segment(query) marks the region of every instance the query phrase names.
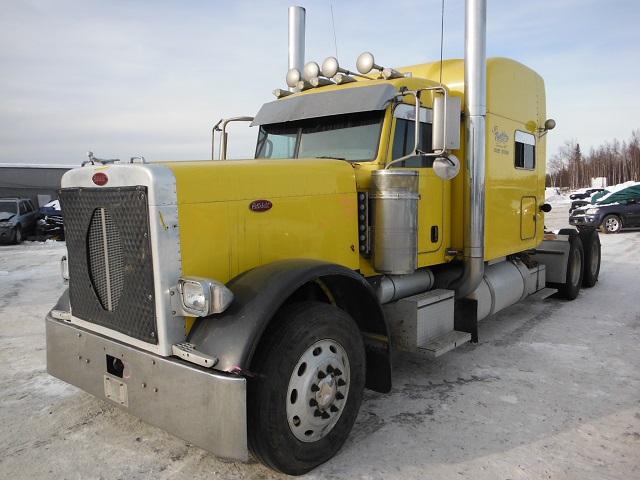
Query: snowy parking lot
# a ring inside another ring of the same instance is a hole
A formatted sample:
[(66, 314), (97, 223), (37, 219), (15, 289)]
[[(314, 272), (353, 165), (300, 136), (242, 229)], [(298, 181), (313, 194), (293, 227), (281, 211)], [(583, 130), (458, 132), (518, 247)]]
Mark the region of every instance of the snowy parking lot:
[[(431, 478), (507, 479), (530, 478), (623, 479), (640, 478), (640, 304), (640, 230), (601, 236), (603, 257), (599, 283), (592, 289), (584, 289), (573, 303), (553, 298), (515, 305), (480, 323), (478, 344), (467, 344), (435, 360), (398, 352), (394, 360), (393, 391), (385, 395), (367, 391), (355, 427), (338, 456), (303, 477), (313, 479), (382, 479)], [(254, 479), (285, 478), (253, 460), (248, 464), (225, 461), (143, 422), (112, 406), (46, 374), (44, 317), (65, 288), (59, 273), (59, 259), (65, 252), (64, 242), (26, 242), (21, 245), (0, 246), (0, 348), (2, 359), (0, 367), (0, 479)], [(568, 204), (559, 204), (547, 217), (548, 228), (566, 227)]]

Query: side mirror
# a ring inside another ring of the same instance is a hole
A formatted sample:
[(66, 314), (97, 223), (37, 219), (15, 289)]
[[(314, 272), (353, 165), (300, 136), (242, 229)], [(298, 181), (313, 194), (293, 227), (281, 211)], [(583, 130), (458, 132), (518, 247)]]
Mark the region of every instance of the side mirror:
[(440, 178), (444, 180), (450, 180), (455, 177), (459, 173), (460, 169), (460, 162), (456, 156), (452, 154), (444, 154), (434, 159), (433, 166), (434, 173)]
[(433, 112), (433, 127), (432, 148), (434, 151), (443, 150), (456, 150), (460, 148), (460, 126), (461, 98), (448, 96), (446, 103), (444, 97), (434, 97)]

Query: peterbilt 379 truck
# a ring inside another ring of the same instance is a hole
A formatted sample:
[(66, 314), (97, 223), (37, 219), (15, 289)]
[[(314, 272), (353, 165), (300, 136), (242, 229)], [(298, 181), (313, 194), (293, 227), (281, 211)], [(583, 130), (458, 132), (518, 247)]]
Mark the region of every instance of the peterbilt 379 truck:
[(258, 133), (254, 159), (148, 163), (140, 157), (126, 162), (102, 162), (92, 156), (84, 165), (65, 174), (60, 192), (67, 245), (68, 288), (46, 319), (48, 369), (49, 373), (219, 456), (246, 461), (250, 451), (267, 466), (291, 474), (302, 474), (334, 456), (347, 438), (357, 416), (364, 388), (388, 393), (392, 383), (391, 348), (435, 357), (476, 338), (478, 321), (529, 296), (576, 298), (581, 286), (594, 286), (600, 268), (600, 246), (597, 231), (545, 233), (545, 135), (555, 122), (546, 119), (544, 83), (538, 74), (514, 60), (484, 57), (484, 2), (471, 0), (467, 8), (467, 49), (464, 60), (448, 60), (393, 70), (376, 65), (370, 53), (359, 57), (357, 74), (342, 69), (334, 58), (289, 72), (287, 79), (297, 92), (275, 90), (278, 99), (263, 106), (252, 121)]

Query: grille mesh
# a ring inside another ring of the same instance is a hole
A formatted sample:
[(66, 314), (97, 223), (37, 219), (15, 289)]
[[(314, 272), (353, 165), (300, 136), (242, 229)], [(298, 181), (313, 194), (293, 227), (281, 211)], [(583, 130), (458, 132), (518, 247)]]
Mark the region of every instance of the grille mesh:
[(123, 289), (124, 280), (122, 246), (119, 232), (108, 210), (101, 208), (95, 210), (91, 222), (88, 234), (88, 249), (89, 265), (92, 283), (98, 295), (100, 302), (105, 310), (112, 311), (116, 309)]
[(60, 199), (64, 214), (64, 224), (68, 255), (70, 280), (69, 292), (73, 317), (111, 329), (147, 343), (157, 344), (157, 332), (152, 254), (149, 232), (149, 214), (146, 186), (109, 188), (69, 188), (60, 190)]

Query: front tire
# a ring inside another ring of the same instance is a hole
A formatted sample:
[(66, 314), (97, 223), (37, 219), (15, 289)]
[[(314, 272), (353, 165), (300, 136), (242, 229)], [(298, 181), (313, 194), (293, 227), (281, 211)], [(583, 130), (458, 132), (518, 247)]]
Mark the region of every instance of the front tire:
[(608, 234), (618, 233), (622, 227), (622, 223), (620, 218), (616, 215), (607, 215), (602, 222), (601, 227), (604, 232)]
[(336, 307), (318, 302), (300, 302), (287, 307), (273, 319), (274, 325), (261, 342), (252, 362), (255, 377), (250, 379), (248, 401), (249, 425), (248, 432), (250, 449), (261, 462), (274, 469), (290, 475), (301, 475), (330, 459), (335, 455), (347, 438), (356, 419), (362, 398), (365, 378), (365, 351), (360, 331), (351, 317)]

